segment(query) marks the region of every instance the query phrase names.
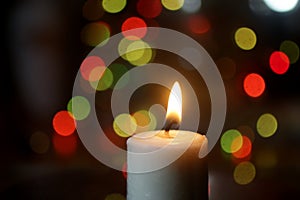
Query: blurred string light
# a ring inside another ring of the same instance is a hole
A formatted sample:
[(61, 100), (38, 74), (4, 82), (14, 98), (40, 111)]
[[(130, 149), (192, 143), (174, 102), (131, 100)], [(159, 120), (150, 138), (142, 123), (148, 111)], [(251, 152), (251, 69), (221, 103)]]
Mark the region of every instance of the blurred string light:
[(93, 22), (86, 24), (83, 28), (81, 32), (81, 39), (84, 44), (88, 46), (94, 47), (98, 45), (104, 45), (108, 42), (111, 33), (109, 25), (104, 22), (100, 21), (98, 22)]
[(73, 116), (70, 112), (63, 110), (58, 112), (57, 112), (53, 118), (52, 122), (54, 130), (60, 135), (63, 136), (67, 136), (72, 135), (76, 128), (76, 122)]
[(239, 47), (243, 50), (250, 50), (254, 48), (256, 44), (257, 40), (255, 32), (251, 29), (247, 27), (242, 27), (238, 29), (237, 30), (235, 33), (234, 38), (237, 45)]
[(127, 1), (125, 0), (103, 0), (102, 2), (102, 6), (105, 11), (109, 13), (117, 13), (123, 10), (125, 7), (127, 3)]
[(182, 8), (184, 3), (184, 0), (161, 0), (162, 4), (165, 8), (169, 10), (174, 11), (178, 10)]
[(273, 136), (276, 131), (278, 127), (277, 118), (276, 120), (275, 116), (269, 113), (264, 113), (266, 114), (262, 114), (257, 121), (256, 127), (259, 134), (261, 136), (265, 138), (272, 136)]
[[(144, 20), (138, 17), (129, 17), (123, 22), (121, 27), (122, 33), (127, 39), (132, 40), (140, 39), (142, 38), (146, 35), (147, 31), (147, 26)], [(127, 32), (125, 31), (131, 30), (133, 31), (131, 31)], [(132, 30), (133, 29), (139, 29), (137, 30)]]
[(265, 90), (265, 82), (263, 78), (259, 74), (255, 73), (251, 73), (246, 76), (243, 83), (244, 90), (248, 96), (249, 95), (251, 97), (258, 97), (262, 95)]
[(272, 10), (276, 12), (288, 12), (294, 10), (298, 3), (298, 0), (267, 0), (263, 0), (266, 5)]
[(274, 51), (270, 56), (269, 61), (270, 67), (273, 72), (280, 75), (284, 74), (288, 71), (290, 64), (290, 62), (288, 56), (284, 53), (280, 51)]
[(64, 137), (58, 134), (53, 134), (52, 142), (53, 144), (54, 149), (56, 153), (62, 156), (69, 156), (73, 155), (76, 151), (77, 147), (77, 139), (75, 135), (74, 134), (67, 137)]
[(234, 60), (228, 57), (222, 57), (216, 61), (216, 65), (217, 65), (223, 79), (228, 80), (232, 79), (235, 75), (236, 71), (236, 64)]
[(122, 137), (128, 137), (134, 134), (137, 128), (137, 124), (136, 119), (129, 114), (125, 113), (121, 113), (123, 114), (120, 114), (116, 117), (115, 118), (113, 122), (113, 128), (116, 134)]
[(49, 137), (46, 133), (39, 131), (35, 132), (30, 136), (30, 141), (29, 141), (32, 151), (38, 154), (42, 154), (46, 153), (49, 149), (50, 145), (50, 141)]
[(104, 200), (126, 200), (126, 199), (122, 194), (118, 193), (113, 193), (108, 195), (107, 195)]
[[(67, 109), (71, 114), (72, 112), (73, 117), (77, 120), (81, 120), (85, 119), (89, 115), (91, 108), (89, 101), (84, 97), (82, 96), (73, 96), (69, 101), (67, 105)], [(74, 104), (75, 106), (72, 105)]]
[(136, 8), (138, 13), (142, 16), (146, 18), (154, 18), (160, 15), (162, 10), (162, 7), (161, 0), (150, 0), (152, 1), (146, 0), (139, 0), (137, 3), (137, 8)]
[(184, 0), (184, 4), (183, 5), (182, 10), (188, 13), (195, 13), (199, 11), (201, 7), (202, 3), (202, 0)]
[(211, 26), (210, 23), (206, 17), (202, 15), (196, 14), (198, 15), (193, 15), (189, 17), (188, 22), (189, 29), (190, 29), (192, 33), (198, 34), (202, 34), (206, 33), (210, 30)]
[(221, 142), (221, 148), (227, 153), (232, 153), (237, 151), (242, 147), (243, 143), (243, 139), (241, 134), (238, 130), (234, 129), (229, 129), (231, 130), (227, 130), (221, 137), (220, 144)]
[(96, 20), (102, 17), (104, 13), (104, 10), (101, 3), (101, 0), (87, 0), (84, 4), (82, 10), (83, 17), (91, 21)]
[(256, 169), (254, 165), (250, 162), (249, 161), (245, 161), (240, 163), (235, 167), (233, 176), (236, 183), (240, 184), (241, 185), (245, 185), (251, 183), (254, 179), (256, 175)]
[(291, 64), (293, 64), (297, 62), (299, 58), (299, 47), (295, 42), (288, 40), (286, 40), (282, 42), (280, 46), (280, 51), (284, 53), (288, 56), (290, 63)]

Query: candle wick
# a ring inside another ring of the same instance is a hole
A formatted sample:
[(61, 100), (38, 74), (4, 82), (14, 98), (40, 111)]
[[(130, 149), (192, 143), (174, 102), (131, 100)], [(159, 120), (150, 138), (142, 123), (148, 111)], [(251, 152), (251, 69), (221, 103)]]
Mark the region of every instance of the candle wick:
[(167, 119), (163, 128), (168, 135), (170, 129), (171, 130), (178, 130), (179, 128), (179, 124), (177, 120), (169, 120)]

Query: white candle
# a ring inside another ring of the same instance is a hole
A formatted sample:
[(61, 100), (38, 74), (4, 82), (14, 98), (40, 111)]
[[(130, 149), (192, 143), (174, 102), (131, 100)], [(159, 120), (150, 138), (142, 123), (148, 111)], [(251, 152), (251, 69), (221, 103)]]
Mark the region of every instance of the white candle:
[[(194, 132), (181, 130), (162, 130), (158, 131), (152, 131), (140, 133), (131, 137), (127, 141), (127, 148), (128, 152), (127, 161), (127, 167), (128, 171), (127, 178), (127, 200), (191, 200), (208, 199), (208, 173), (206, 159), (204, 158), (200, 159), (198, 155), (200, 151), (205, 151), (207, 144), (207, 140), (205, 136)], [(175, 121), (179, 123), (181, 118), (181, 90), (178, 98), (174, 98), (174, 95), (179, 95), (171, 92), (169, 99), (167, 115), (167, 121)], [(178, 112), (169, 109), (177, 106)], [(180, 100), (174, 103), (174, 99)], [(175, 88), (176, 92), (176, 84), (174, 84)], [(135, 156), (137, 155), (144, 155), (142, 156)]]

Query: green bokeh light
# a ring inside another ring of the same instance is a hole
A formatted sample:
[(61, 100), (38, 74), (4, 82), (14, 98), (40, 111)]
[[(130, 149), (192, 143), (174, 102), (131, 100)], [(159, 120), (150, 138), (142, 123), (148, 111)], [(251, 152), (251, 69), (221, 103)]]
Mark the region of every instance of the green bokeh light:
[(85, 97), (81, 96), (76, 96), (71, 98), (67, 105), (67, 110), (71, 113), (72, 113), (75, 119), (78, 120), (82, 120), (86, 118), (89, 115), (91, 107), (89, 102)]
[(266, 114), (261, 115), (258, 120), (257, 122), (257, 126), (256, 126), (258, 134), (265, 138), (272, 136), (276, 131), (278, 127), (278, 124), (276, 119), (273, 115), (269, 113), (264, 113)]
[(242, 147), (243, 141), (241, 133), (238, 130), (234, 129), (229, 129), (231, 130), (227, 130), (221, 137), (221, 148), (227, 153), (232, 153), (237, 151)]

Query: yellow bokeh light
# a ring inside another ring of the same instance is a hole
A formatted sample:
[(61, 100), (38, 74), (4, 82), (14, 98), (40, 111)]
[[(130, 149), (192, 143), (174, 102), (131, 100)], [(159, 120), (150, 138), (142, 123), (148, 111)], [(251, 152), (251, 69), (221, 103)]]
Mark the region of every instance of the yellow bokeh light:
[(255, 163), (258, 168), (267, 169), (271, 169), (269, 168), (275, 167), (278, 162), (278, 157), (276, 152), (272, 149), (261, 149), (257, 154), (255, 157)]
[(139, 39), (135, 40), (130, 40), (126, 38), (124, 38), (119, 42), (118, 49), (119, 55), (124, 59), (131, 63), (132, 65), (139, 66), (144, 65), (150, 62), (153, 56), (152, 50), (150, 46), (145, 42), (144, 41)]
[(250, 162), (249, 161), (245, 161), (240, 163), (235, 167), (233, 176), (236, 183), (241, 184), (239, 185), (244, 185), (248, 184), (253, 181), (254, 177), (255, 179), (256, 171), (255, 166)]
[(154, 115), (150, 112), (146, 110), (139, 110), (133, 114), (134, 119), (135, 118), (137, 125), (136, 133), (147, 131), (151, 131), (156, 129), (157, 121)]
[(129, 114), (124, 113), (119, 115), (114, 119), (113, 126), (113, 128), (116, 133), (117, 134), (122, 137), (128, 137), (135, 133), (135, 132), (137, 128), (137, 123), (134, 117), (133, 117)]
[(276, 118), (271, 114), (270, 113), (266, 113), (266, 114), (261, 115), (258, 120), (256, 126), (258, 134), (265, 138), (272, 136), (276, 132), (278, 125)]
[(121, 11), (125, 8), (127, 1), (125, 0), (103, 0), (102, 2), (102, 6), (105, 11), (111, 13), (117, 13)]
[(184, 3), (184, 0), (162, 0), (162, 2), (161, 0), (162, 4), (166, 9), (171, 10), (173, 11), (178, 10), (183, 7)]
[(235, 33), (235, 34), (234, 38), (237, 45), (239, 47), (244, 50), (250, 50), (254, 48), (256, 44), (257, 40), (257, 38), (255, 33), (252, 29), (245, 27), (241, 27), (243, 28), (239, 28)]

